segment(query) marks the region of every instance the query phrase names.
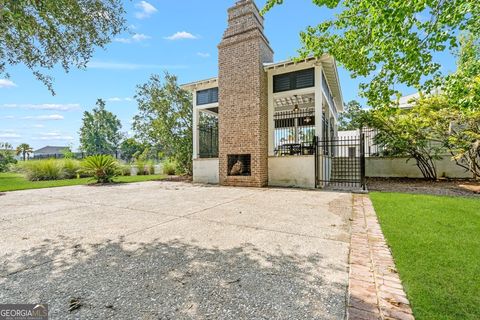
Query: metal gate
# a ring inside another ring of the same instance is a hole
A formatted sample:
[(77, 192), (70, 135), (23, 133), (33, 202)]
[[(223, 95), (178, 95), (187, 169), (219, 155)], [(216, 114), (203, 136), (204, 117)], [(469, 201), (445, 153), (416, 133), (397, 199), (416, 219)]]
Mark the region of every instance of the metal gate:
[(314, 138), (315, 160), (315, 179), (317, 188), (341, 189), (345, 190), (360, 189), (366, 190), (365, 173), (365, 151), (364, 134), (360, 131), (359, 135), (347, 137), (338, 137), (322, 140), (317, 137)]

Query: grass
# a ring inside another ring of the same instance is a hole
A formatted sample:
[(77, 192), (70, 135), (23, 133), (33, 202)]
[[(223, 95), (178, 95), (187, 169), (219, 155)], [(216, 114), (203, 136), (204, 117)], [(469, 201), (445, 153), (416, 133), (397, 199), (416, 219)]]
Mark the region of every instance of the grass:
[(480, 319), (480, 199), (469, 198), (389, 193), (375, 193), (370, 194), (383, 231), (392, 250), (399, 273), (412, 306), (416, 319)]
[[(70, 179), (64, 180), (40, 181), (28, 181), (22, 174), (14, 173), (0, 173), (0, 192), (19, 190), (34, 189), (68, 186), (89, 184), (95, 181), (91, 178)], [(147, 175), (145, 176), (120, 176), (115, 178), (114, 181), (118, 183), (127, 183), (148, 181), (165, 179), (165, 175)]]

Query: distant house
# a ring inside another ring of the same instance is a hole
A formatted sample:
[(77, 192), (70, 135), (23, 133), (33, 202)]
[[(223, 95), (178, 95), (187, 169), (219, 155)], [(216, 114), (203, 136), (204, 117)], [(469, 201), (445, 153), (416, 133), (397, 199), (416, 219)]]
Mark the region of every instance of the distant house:
[(65, 149), (70, 148), (67, 146), (46, 146), (37, 150), (33, 151), (33, 158), (55, 158), (62, 154)]

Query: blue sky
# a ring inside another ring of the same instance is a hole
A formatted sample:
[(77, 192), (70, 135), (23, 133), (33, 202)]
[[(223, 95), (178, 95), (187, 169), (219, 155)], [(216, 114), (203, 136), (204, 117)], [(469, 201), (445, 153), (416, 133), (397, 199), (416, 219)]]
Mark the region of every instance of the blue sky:
[[(78, 146), (78, 132), (81, 125), (82, 113), (93, 108), (97, 99), (101, 98), (107, 100), (107, 108), (120, 118), (125, 133), (130, 134), (131, 120), (138, 110), (133, 99), (136, 85), (146, 82), (151, 74), (166, 71), (178, 75), (180, 84), (217, 76), (217, 48), (227, 24), (227, 10), (235, 1), (206, 0), (202, 1), (188, 0), (169, 1), (165, 0), (134, 0), (125, 2), (130, 31), (118, 37), (103, 50), (98, 49), (86, 70), (72, 70), (67, 74), (60, 68), (49, 71), (55, 78), (54, 86), (57, 96), (52, 96), (45, 86), (34, 78), (30, 71), (22, 66), (10, 68), (11, 79), (0, 79), (0, 141), (7, 141), (14, 145), (25, 142), (36, 148), (48, 145), (72, 145), (75, 150)], [(325, 8), (316, 7), (310, 0), (287, 0), (284, 5), (278, 7), (266, 16), (266, 34), (275, 52), (275, 60), (280, 61), (294, 56), (300, 44), (299, 32), (309, 25), (313, 25), (332, 16), (333, 12)], [(350, 79), (348, 72), (340, 68), (339, 73), (345, 101), (358, 98), (359, 79)], [(445, 54), (439, 57), (444, 72), (451, 72), (455, 69), (454, 59), (451, 55)], [(264, 4), (264, 0), (256, 2), (260, 7)], [(413, 92), (406, 89), (405, 95)]]

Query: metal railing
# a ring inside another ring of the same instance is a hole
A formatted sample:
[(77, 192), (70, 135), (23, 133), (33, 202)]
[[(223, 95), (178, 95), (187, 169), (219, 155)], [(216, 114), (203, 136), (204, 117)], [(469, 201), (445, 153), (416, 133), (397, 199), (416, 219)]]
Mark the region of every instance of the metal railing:
[(199, 158), (218, 158), (219, 150), (218, 125), (199, 125)]
[(314, 147), (312, 142), (315, 135), (315, 112), (312, 110), (300, 110), (296, 111), (292, 110), (290, 111), (275, 112), (274, 117), (274, 122), (275, 126), (274, 131), (274, 152), (276, 156), (310, 155), (314, 155)]

